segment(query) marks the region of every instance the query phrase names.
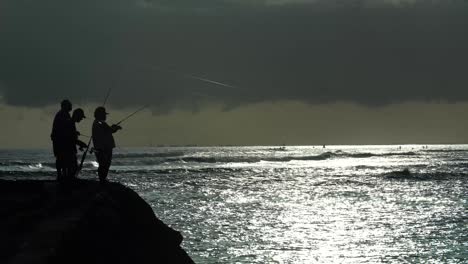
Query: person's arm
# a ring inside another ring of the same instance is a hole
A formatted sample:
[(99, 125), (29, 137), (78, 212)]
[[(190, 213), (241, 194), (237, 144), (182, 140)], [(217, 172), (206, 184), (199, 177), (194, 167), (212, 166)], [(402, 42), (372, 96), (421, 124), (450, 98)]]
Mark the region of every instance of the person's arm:
[(58, 141), (61, 139), (63, 132), (63, 124), (64, 122), (63, 118), (60, 113), (57, 113), (54, 118), (52, 127), (51, 138), (52, 141)]
[(112, 132), (113, 133), (117, 132), (117, 131), (122, 129), (123, 128), (119, 125), (116, 125), (114, 124), (110, 127)]
[(55, 117), (53, 122), (51, 134), (50, 136), (52, 141), (54, 141), (56, 138), (57, 122)]
[(78, 139), (76, 141), (76, 145), (78, 145), (80, 150), (82, 151), (87, 148), (87, 144), (82, 141)]

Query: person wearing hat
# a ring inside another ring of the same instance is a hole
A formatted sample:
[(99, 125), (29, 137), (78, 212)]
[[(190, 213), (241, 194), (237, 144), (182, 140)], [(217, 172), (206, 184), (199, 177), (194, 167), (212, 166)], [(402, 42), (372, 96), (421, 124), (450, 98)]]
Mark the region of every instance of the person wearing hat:
[(87, 144), (80, 140), (79, 139), (80, 134), (77, 130), (76, 127), (76, 123), (78, 123), (82, 121), (86, 117), (83, 110), (80, 108), (76, 108), (73, 112), (71, 119), (71, 145), (70, 153), (71, 157), (68, 172), (69, 170), (69, 178), (75, 178), (78, 169), (77, 154), (77, 147), (75, 146), (79, 146), (79, 148), (82, 152), (87, 146)]
[(101, 106), (96, 108), (94, 114), (95, 120), (93, 124), (92, 131), (92, 136), (94, 148), (96, 159), (99, 165), (98, 169), (98, 173), (99, 179), (101, 183), (105, 183), (112, 160), (112, 156), (113, 148), (115, 148), (115, 140), (112, 134), (123, 128), (118, 125), (114, 125), (110, 126), (105, 122), (108, 114), (103, 106)]

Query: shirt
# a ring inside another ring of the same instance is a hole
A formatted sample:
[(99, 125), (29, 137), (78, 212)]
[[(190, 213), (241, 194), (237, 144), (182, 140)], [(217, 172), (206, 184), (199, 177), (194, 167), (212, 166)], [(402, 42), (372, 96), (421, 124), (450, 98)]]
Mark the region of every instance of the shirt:
[(92, 131), (93, 144), (95, 149), (100, 150), (107, 150), (115, 148), (115, 143), (113, 135), (114, 130), (104, 121), (95, 120), (93, 124)]
[(51, 139), (53, 143), (54, 154), (68, 152), (72, 152), (75, 150), (76, 134), (76, 130), (73, 130), (71, 117), (69, 113), (65, 111), (61, 110), (55, 115), (51, 135)]

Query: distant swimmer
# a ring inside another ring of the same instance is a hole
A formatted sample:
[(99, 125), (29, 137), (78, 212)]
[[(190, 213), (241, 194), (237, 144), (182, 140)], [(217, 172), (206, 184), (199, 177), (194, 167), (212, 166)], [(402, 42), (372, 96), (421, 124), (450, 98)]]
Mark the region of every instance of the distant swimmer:
[(326, 145), (324, 143), (323, 148), (326, 148)]
[(110, 126), (105, 122), (108, 114), (105, 108), (101, 106), (96, 108), (94, 114), (95, 120), (93, 124), (92, 131), (92, 136), (94, 148), (95, 153), (97, 161), (99, 165), (98, 170), (99, 181), (104, 184), (107, 180), (106, 180), (112, 160), (113, 148), (115, 148), (115, 140), (112, 134), (123, 128), (118, 125), (114, 125)]

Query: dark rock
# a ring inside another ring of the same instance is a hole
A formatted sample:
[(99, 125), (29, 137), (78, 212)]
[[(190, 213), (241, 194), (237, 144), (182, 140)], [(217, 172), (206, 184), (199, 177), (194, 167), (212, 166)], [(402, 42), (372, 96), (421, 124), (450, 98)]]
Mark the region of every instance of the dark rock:
[(109, 183), (102, 185), (97, 182), (81, 180), (66, 186), (60, 185), (52, 181), (0, 181), (0, 263), (78, 263), (194, 263), (181, 247), (182, 237), (180, 233), (167, 226), (155, 216), (150, 206), (132, 190), (118, 183)]

